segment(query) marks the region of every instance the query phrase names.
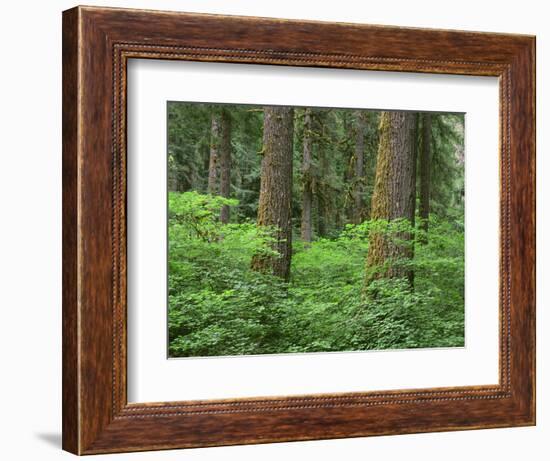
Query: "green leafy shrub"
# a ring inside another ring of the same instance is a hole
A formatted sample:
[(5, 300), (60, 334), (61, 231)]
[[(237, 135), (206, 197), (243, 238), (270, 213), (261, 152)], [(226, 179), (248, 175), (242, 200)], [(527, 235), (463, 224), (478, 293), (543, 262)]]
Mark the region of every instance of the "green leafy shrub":
[(363, 287), (365, 258), (368, 248), (368, 235), (374, 230), (395, 236), (407, 232), (417, 237), (422, 234), (403, 222), (366, 221), (357, 225), (348, 225), (338, 237), (318, 239), (307, 246), (297, 240), (293, 245), (291, 279), (287, 284), (276, 277), (250, 270), (252, 256), (259, 253), (272, 254), (272, 230), (258, 227), (252, 222), (222, 225), (218, 219), (222, 205), (238, 206), (237, 201), (192, 192), (169, 193), (169, 354), (175, 357), (257, 354), (462, 346), (464, 342), (464, 225), (456, 216), (443, 220), (431, 218), (429, 236), (425, 244), (416, 243), (412, 265), (415, 275), (413, 289), (406, 279), (382, 279), (374, 281), (365, 292)]

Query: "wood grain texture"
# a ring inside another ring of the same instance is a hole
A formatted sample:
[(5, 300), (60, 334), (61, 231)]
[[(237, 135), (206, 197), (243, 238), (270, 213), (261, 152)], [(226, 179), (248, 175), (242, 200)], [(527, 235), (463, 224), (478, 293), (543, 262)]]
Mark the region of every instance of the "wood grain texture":
[[(313, 439), (529, 425), (535, 422), (535, 183), (534, 37), (526, 36), (329, 23), (86, 7), (79, 7), (63, 13), (63, 449), (80, 454)], [(500, 381), (498, 385), (323, 395), (128, 404), (126, 391), (126, 62), (133, 58), (184, 60), (498, 76), (500, 80), (501, 249), (500, 298)]]
[(63, 16), (62, 74), (63, 97), (62, 134), (62, 235), (62, 328), (63, 332), (62, 343), (62, 395), (63, 407), (62, 430), (62, 445), (64, 449), (73, 452), (79, 452), (78, 421), (79, 417), (78, 404), (79, 395), (78, 326), (78, 215), (78, 159), (78, 60), (78, 10), (71, 10)]

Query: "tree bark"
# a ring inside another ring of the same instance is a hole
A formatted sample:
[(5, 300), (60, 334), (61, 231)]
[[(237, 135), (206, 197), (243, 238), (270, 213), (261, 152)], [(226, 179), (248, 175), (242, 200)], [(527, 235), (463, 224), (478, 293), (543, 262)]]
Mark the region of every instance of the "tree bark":
[[(375, 220), (384, 220), (391, 221), (401, 218), (410, 221), (414, 215), (415, 177), (415, 158), (414, 151), (415, 115), (407, 112), (382, 112), (380, 117), (379, 134), (379, 144), (374, 191), (372, 199), (371, 218)], [(369, 285), (372, 280), (383, 277), (408, 277), (410, 281), (412, 277), (411, 271), (402, 264), (402, 260), (412, 256), (411, 246), (401, 241), (410, 239), (410, 233), (401, 233), (391, 236), (376, 230), (370, 234), (368, 254), (366, 260), (366, 273), (365, 286)]]
[(292, 108), (284, 107), (265, 107), (264, 112), (263, 157), (261, 165), (261, 180), (257, 222), (259, 226), (269, 226), (275, 228), (275, 242), (274, 249), (278, 254), (278, 256), (257, 255), (253, 257), (252, 268), (257, 271), (270, 272), (286, 280), (290, 277), (290, 269), (292, 245), (291, 211), (292, 199), (292, 173), (294, 112)]
[(175, 192), (179, 190), (178, 185), (178, 179), (177, 164), (175, 158), (172, 156), (170, 156), (168, 162), (168, 191)]
[[(409, 219), (411, 228), (415, 231), (416, 219), (416, 209), (417, 187), (417, 169), (419, 145), (419, 133), (420, 117), (418, 113), (414, 114), (412, 141), (412, 162), (411, 185), (412, 189), (410, 195), (410, 202)], [(415, 247), (414, 235), (408, 235), (407, 238), (411, 240), (410, 247), (410, 258), (414, 259)], [(411, 287), (414, 287), (414, 270), (408, 270), (407, 274)]]
[(315, 193), (317, 214), (317, 232), (320, 237), (326, 237), (331, 227), (334, 216), (337, 212), (334, 208), (334, 203), (336, 192), (332, 189), (331, 180), (332, 172), (331, 168), (332, 166), (329, 157), (333, 153), (328, 150), (330, 141), (329, 140), (329, 110), (322, 110), (315, 113), (317, 122), (316, 127), (317, 139), (318, 169), (316, 173)]
[(212, 113), (211, 122), (210, 147), (207, 192), (212, 195), (217, 195), (218, 189), (217, 179), (218, 175), (219, 152), (221, 135), (220, 128), (220, 114), (215, 108)]
[(303, 148), (302, 175), (303, 190), (302, 199), (301, 230), (301, 239), (308, 244), (312, 241), (312, 206), (313, 198), (312, 175), (313, 131), (313, 125), (311, 109), (305, 109), (304, 120)]
[(353, 222), (356, 224), (360, 224), (364, 217), (363, 199), (364, 165), (365, 136), (366, 126), (366, 115), (364, 111), (357, 110), (359, 111), (355, 111), (355, 126), (356, 130), (355, 135), (354, 171), (354, 203)]
[[(220, 170), (220, 195), (226, 198), (230, 198), (231, 174), (231, 120), (230, 115), (227, 110), (222, 109), (219, 119), (219, 142)], [(230, 213), (229, 205), (224, 205), (221, 210), (220, 215), (220, 221), (225, 224), (229, 223)]]
[(420, 189), (419, 193), (420, 197), (419, 208), (419, 216), (421, 220), (420, 226), (423, 232), (420, 241), (422, 243), (427, 243), (427, 235), (429, 224), (430, 200), (430, 190), (431, 176), (430, 172), (431, 168), (431, 145), (432, 141), (431, 136), (431, 114), (427, 113), (422, 115), (422, 148), (420, 152), (419, 170), (420, 180)]

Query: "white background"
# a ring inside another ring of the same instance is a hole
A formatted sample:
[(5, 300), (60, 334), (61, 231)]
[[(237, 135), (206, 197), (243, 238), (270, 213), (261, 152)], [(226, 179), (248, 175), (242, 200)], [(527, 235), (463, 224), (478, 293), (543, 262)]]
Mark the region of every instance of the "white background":
[[(71, 1), (28, 2), (5, 2), (0, 19), (2, 62), (0, 93), (0, 123), (3, 128), (0, 137), (0, 199), (2, 215), (0, 246), (0, 350), (2, 354), (2, 377), (0, 389), (3, 400), (0, 415), (0, 457), (11, 460), (36, 459), (46, 460), (69, 459), (72, 455), (60, 452), (61, 398), (61, 11), (74, 5)], [(548, 151), (550, 136), (541, 129), (550, 125), (550, 97), (544, 84), (550, 77), (550, 34), (545, 2), (530, 0), (520, 2), (465, 0), (459, 2), (415, 1), (360, 2), (356, 0), (312, 1), (281, 0), (268, 2), (253, 0), (109, 1), (110, 6), (120, 6), (309, 19), (536, 34), (538, 53), (538, 200), (538, 427), (323, 441), (118, 455), (110, 459), (163, 460), (207, 460), (352, 459), (463, 460), (485, 457), (502, 461), (520, 459), (543, 460), (548, 458), (550, 431), (550, 378), (548, 362), (549, 352), (548, 289), (542, 285), (550, 257), (550, 250), (541, 237), (550, 231), (550, 223), (543, 210), (550, 197), (550, 181), (543, 185), (542, 176), (550, 174), (542, 152)], [(87, 4), (103, 4), (90, 0)]]
[[(499, 133), (499, 91), (497, 77), (481, 77), (287, 67), (195, 62), (131, 60), (128, 66), (128, 307), (128, 397), (131, 402), (169, 401), (200, 399), (343, 392), (498, 384), (498, 377), (499, 164), (498, 157)], [(276, 104), (310, 106), (448, 111), (465, 113), (466, 195), (466, 347), (447, 349), (249, 356), (166, 360), (167, 329), (166, 192), (166, 103), (170, 100), (237, 103)]]

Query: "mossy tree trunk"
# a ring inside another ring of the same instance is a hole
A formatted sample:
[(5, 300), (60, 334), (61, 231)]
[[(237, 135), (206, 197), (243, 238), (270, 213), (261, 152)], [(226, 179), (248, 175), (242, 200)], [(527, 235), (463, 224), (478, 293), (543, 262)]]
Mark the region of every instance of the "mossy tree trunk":
[(172, 166), (175, 162), (176, 161), (169, 157), (168, 162), (168, 172), (167, 177), (168, 187), (168, 191), (173, 192), (177, 191), (179, 190), (178, 185), (178, 180), (177, 173), (175, 167)]
[[(417, 170), (419, 146), (419, 137), (420, 117), (418, 113), (414, 114), (412, 140), (412, 159), (411, 188), (410, 196), (409, 219), (410, 225), (414, 233), (416, 224), (416, 210), (417, 188)], [(413, 260), (415, 251), (415, 242), (414, 235), (409, 234), (404, 237), (410, 241), (409, 248), (409, 257)], [(414, 270), (408, 270), (407, 274), (411, 287), (414, 287)]]
[[(398, 219), (410, 220), (414, 215), (415, 191), (415, 131), (416, 119), (415, 114), (407, 112), (381, 112), (379, 128), (379, 145), (374, 188), (371, 209), (371, 219), (392, 221)], [(378, 230), (373, 230), (370, 235), (368, 252), (366, 260), (366, 273), (365, 286), (369, 285), (373, 279), (384, 277), (407, 277), (412, 281), (412, 274), (410, 268), (404, 262), (412, 256), (411, 246), (405, 240), (410, 239), (410, 233), (389, 234)]]
[(420, 226), (423, 232), (420, 242), (427, 243), (427, 235), (429, 224), (430, 202), (431, 164), (431, 145), (432, 141), (431, 134), (431, 114), (427, 113), (422, 115), (422, 147), (420, 153), (419, 170), (420, 182), (419, 186), (420, 190), (419, 193), (420, 197), (419, 204), (419, 216), (421, 220)]
[(302, 199), (301, 228), (301, 239), (309, 244), (312, 239), (312, 215), (313, 193), (312, 163), (313, 147), (313, 129), (312, 110), (308, 107), (304, 112), (303, 143), (302, 176), (302, 184), (303, 188)]
[(339, 192), (334, 190), (332, 183), (333, 167), (330, 160), (333, 160), (332, 152), (328, 148), (330, 137), (329, 128), (330, 110), (322, 110), (315, 113), (317, 122), (315, 126), (318, 169), (316, 171), (314, 187), (317, 211), (317, 232), (320, 237), (326, 237), (333, 224), (337, 211), (334, 207), (334, 201), (335, 195)]
[(363, 189), (364, 189), (364, 162), (365, 140), (365, 134), (367, 123), (367, 116), (365, 111), (358, 110), (354, 112), (355, 118), (355, 140), (354, 163), (354, 192), (353, 190), (354, 203), (353, 222), (357, 224), (361, 223), (364, 218)]
[(221, 137), (220, 115), (216, 108), (213, 108), (212, 112), (211, 121), (210, 144), (208, 175), (207, 192), (212, 195), (216, 195), (218, 192), (218, 170), (220, 141)]
[(290, 269), (292, 245), (291, 213), (292, 197), (292, 170), (294, 109), (286, 107), (266, 107), (264, 111), (263, 154), (261, 169), (260, 191), (257, 222), (259, 226), (269, 226), (275, 228), (275, 241), (274, 250), (278, 252), (278, 256), (257, 255), (253, 257), (252, 268), (257, 271), (270, 272), (286, 280), (290, 277)]
[[(230, 115), (227, 110), (222, 109), (219, 116), (219, 151), (220, 173), (220, 187), (219, 192), (222, 197), (229, 198), (230, 196), (231, 178), (231, 120)], [(220, 221), (225, 224), (229, 222), (230, 214), (229, 206), (225, 205), (221, 208), (220, 217)]]

